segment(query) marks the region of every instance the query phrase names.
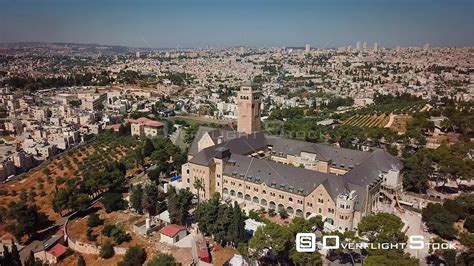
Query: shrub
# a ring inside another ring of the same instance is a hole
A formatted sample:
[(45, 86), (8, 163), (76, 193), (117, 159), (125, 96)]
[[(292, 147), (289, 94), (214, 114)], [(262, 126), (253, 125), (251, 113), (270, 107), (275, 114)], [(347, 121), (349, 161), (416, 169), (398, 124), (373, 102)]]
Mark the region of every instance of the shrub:
[(467, 217), (464, 224), (464, 228), (468, 230), (470, 232), (474, 232), (474, 215), (471, 215)]
[(268, 215), (271, 217), (274, 217), (276, 215), (275, 210), (271, 209), (268, 211)]
[(280, 218), (285, 219), (289, 217), (289, 216), (286, 210), (285, 209), (281, 209), (280, 211), (279, 209), (279, 214)]
[(161, 253), (161, 254), (158, 255), (154, 257), (153, 258), (147, 265), (148, 266), (153, 266), (172, 265), (178, 265), (178, 264), (173, 256), (171, 255)]
[(106, 240), (104, 244), (102, 246), (100, 250), (99, 255), (102, 258), (107, 259), (113, 257), (115, 253), (113, 248), (113, 244), (108, 240)]
[(111, 235), (117, 245), (119, 245), (124, 242), (127, 242), (131, 240), (131, 236), (125, 232), (125, 231), (118, 227), (116, 227), (112, 230)]
[(112, 230), (115, 228), (115, 225), (114, 225), (109, 224), (105, 225), (102, 231), (102, 234), (105, 236), (110, 237), (111, 235)]
[(65, 181), (65, 179), (61, 177), (57, 177), (55, 182), (58, 186), (63, 184)]
[(94, 214), (89, 215), (87, 223), (87, 226), (92, 228), (102, 224), (102, 220), (100, 219), (98, 214), (94, 213)]
[(91, 228), (88, 228), (86, 234), (88, 240), (91, 241), (95, 241), (97, 240), (97, 236), (93, 234), (93, 232)]
[(127, 202), (123, 199), (122, 194), (118, 193), (106, 193), (101, 200), (102, 204), (103, 204), (106, 211), (108, 213), (119, 210), (123, 210), (127, 208)]
[(146, 260), (147, 255), (145, 250), (141, 247), (137, 246), (134, 246), (129, 248), (125, 254), (123, 261), (118, 264), (120, 266), (130, 266), (143, 265), (143, 264)]

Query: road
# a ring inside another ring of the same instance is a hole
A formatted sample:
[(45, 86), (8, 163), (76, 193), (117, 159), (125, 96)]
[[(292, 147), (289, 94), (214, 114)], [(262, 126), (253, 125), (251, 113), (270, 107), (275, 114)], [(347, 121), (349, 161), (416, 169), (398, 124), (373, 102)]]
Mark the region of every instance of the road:
[(172, 118), (178, 118), (192, 120), (205, 123), (211, 123), (224, 125), (228, 125), (230, 121), (231, 122), (234, 122), (234, 120), (223, 120), (213, 119), (201, 116), (175, 116)]

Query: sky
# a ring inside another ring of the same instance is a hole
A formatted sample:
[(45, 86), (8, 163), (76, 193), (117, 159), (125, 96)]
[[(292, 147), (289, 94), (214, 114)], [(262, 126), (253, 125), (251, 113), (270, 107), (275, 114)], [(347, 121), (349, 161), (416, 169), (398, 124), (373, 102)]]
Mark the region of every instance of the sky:
[(280, 0), (120, 0), (0, 0), (0, 43), (37, 41), (50, 42), (93, 43), (149, 48), (173, 48), (178, 46), (182, 48), (226, 47), (242, 45), (260, 47), (301, 47), (308, 43), (313, 47), (338, 47), (350, 45), (355, 46), (357, 41), (366, 42), (371, 45), (375, 42), (384, 47), (407, 46), (422, 46), (428, 42), (433, 46), (474, 46), (474, 0)]

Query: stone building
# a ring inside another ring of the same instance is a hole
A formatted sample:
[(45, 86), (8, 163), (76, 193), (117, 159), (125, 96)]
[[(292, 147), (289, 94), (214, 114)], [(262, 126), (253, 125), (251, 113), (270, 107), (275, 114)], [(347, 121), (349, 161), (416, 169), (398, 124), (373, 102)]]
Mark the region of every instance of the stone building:
[[(235, 201), (250, 208), (280, 211), (284, 208), (290, 216), (309, 218), (319, 214), (325, 220), (325, 228), (329, 230), (354, 230), (362, 217), (371, 213), (375, 206), (382, 186), (396, 186), (400, 181), (400, 171), (404, 165), (397, 158), (380, 149), (367, 152), (336, 147), (324, 144), (292, 140), (264, 134), (260, 131), (259, 94), (255, 87), (244, 85), (238, 97), (240, 108), (245, 108), (244, 113), (239, 109), (238, 132), (225, 128), (216, 129), (201, 127), (192, 143), (188, 153), (188, 163), (182, 166), (183, 180), (195, 194), (199, 193), (200, 199), (209, 199), (213, 193), (218, 192), (224, 201)], [(203, 188), (198, 191), (193, 185), (197, 180), (201, 180)]]

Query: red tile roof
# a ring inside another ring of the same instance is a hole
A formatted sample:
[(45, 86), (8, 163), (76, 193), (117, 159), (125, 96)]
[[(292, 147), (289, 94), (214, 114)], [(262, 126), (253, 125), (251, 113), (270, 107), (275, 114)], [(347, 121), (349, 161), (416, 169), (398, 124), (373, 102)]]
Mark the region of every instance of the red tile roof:
[(61, 256), (65, 253), (66, 253), (67, 249), (66, 247), (61, 244), (57, 243), (53, 248), (51, 248), (48, 252), (57, 258)]
[(165, 125), (157, 121), (151, 120), (147, 118), (143, 117), (142, 117), (135, 120), (130, 120), (131, 123), (137, 124), (154, 127), (162, 127)]
[(182, 226), (174, 224), (170, 224), (162, 228), (160, 232), (165, 235), (169, 237), (173, 237), (181, 231), (184, 230), (186, 230), (186, 228)]

